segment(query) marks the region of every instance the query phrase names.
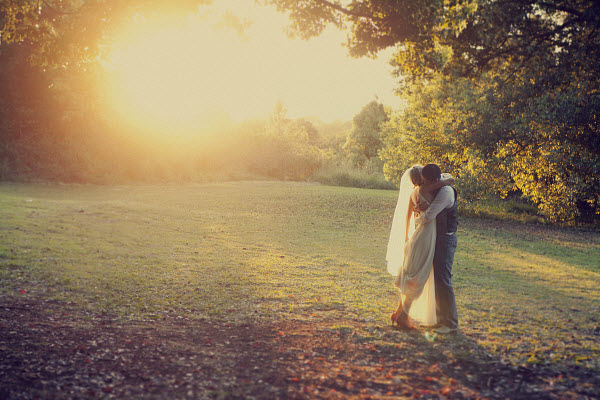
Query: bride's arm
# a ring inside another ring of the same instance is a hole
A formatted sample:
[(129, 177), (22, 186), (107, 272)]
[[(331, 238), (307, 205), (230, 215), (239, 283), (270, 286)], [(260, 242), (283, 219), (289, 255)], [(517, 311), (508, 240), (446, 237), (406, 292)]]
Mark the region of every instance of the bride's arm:
[(414, 210), (414, 203), (411, 195), (410, 201), (409, 199), (408, 210), (406, 216), (406, 224), (405, 229), (406, 227), (405, 236), (405, 243), (408, 241), (410, 221)]

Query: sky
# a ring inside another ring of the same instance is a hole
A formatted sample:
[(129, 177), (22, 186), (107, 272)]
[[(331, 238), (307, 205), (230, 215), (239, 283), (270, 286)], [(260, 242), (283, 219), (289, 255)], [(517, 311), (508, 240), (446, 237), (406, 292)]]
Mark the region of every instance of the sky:
[(291, 39), (283, 32), (288, 22), (288, 16), (277, 12), (273, 7), (264, 7), (252, 6), (248, 12), (254, 22), (247, 33), (249, 50), (247, 54), (250, 59), (254, 53), (259, 55), (261, 71), (259, 75), (264, 83), (264, 101), (269, 103), (269, 98), (279, 97), (292, 116), (317, 116), (324, 120), (349, 120), (366, 104), (377, 96), (382, 102), (395, 105), (398, 101), (392, 90), (396, 85), (389, 65), (390, 51), (380, 55), (375, 60), (367, 58), (355, 59), (348, 57), (347, 50), (342, 44), (346, 41), (345, 33), (331, 28), (321, 36), (309, 40)]
[[(138, 122), (164, 126), (193, 124), (210, 114), (226, 113), (233, 122), (268, 116), (278, 100), (283, 103), (290, 118), (317, 117), (326, 122), (351, 120), (362, 107), (377, 97), (381, 103), (395, 107), (400, 102), (393, 92), (396, 85), (389, 63), (392, 49), (379, 54), (377, 59), (362, 58), (356, 59), (350, 58), (344, 45), (345, 33), (330, 28), (321, 36), (310, 40), (290, 39), (284, 32), (288, 18), (271, 7), (255, 5), (254, 1), (215, 0), (212, 6), (201, 8), (199, 15), (191, 16), (175, 25), (170, 21), (147, 21), (134, 24), (118, 37), (111, 62), (112, 78), (109, 84), (115, 108), (125, 116)], [(215, 23), (227, 9), (251, 23), (241, 35), (232, 28), (215, 28)]]

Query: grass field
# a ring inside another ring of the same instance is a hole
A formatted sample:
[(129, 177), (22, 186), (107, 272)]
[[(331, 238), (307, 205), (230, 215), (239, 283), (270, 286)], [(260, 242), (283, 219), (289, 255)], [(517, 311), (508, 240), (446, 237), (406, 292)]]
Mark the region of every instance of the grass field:
[[(415, 393), (427, 397), (504, 398), (508, 390), (517, 398), (586, 398), (598, 383), (600, 347), (600, 239), (598, 233), (461, 217), (458, 246), (453, 271), (461, 328), (460, 334), (444, 337), (423, 329), (416, 333), (398, 332), (389, 326), (388, 318), (398, 298), (385, 267), (385, 251), (396, 198), (395, 191), (344, 188), (302, 183), (263, 182), (237, 182), (220, 184), (144, 186), (97, 186), (0, 184), (0, 322), (1, 392), (11, 398), (100, 396), (166, 398), (168, 392), (196, 398), (262, 397), (256, 384), (226, 384), (212, 375), (211, 386), (199, 383), (173, 373), (178, 384), (162, 381), (151, 389), (131, 389), (136, 377), (107, 379), (96, 376), (92, 389), (75, 379), (78, 362), (95, 361), (98, 338), (84, 338), (88, 358), (76, 361), (61, 353), (52, 353), (66, 365), (64, 374), (74, 376), (68, 383), (53, 387), (38, 370), (39, 385), (28, 384), (27, 368), (53, 346), (51, 339), (40, 340), (51, 328), (46, 321), (63, 319), (68, 332), (104, 332), (102, 326), (117, 327), (134, 337), (150, 326), (156, 334), (177, 337), (172, 328), (207, 330), (207, 326), (256, 327), (255, 334), (282, 345), (281, 355), (261, 351), (287, 368), (285, 378), (273, 380), (265, 368), (260, 382), (272, 388), (264, 397), (402, 397)], [(226, 370), (227, 360), (239, 358), (236, 336), (221, 347), (222, 358), (213, 354), (213, 368)], [(306, 369), (294, 366), (301, 353), (303, 361), (309, 348), (324, 356)], [(398, 378), (406, 375), (409, 367), (425, 378), (422, 387)], [(41, 354), (27, 355), (18, 343), (34, 340)], [(200, 355), (187, 335), (182, 358)], [(506, 373), (488, 374), (480, 369), (486, 365), (506, 368)], [(137, 357), (150, 357), (147, 350), (136, 347)], [(160, 376), (170, 376), (164, 361)], [(354, 375), (335, 369), (344, 364)]]

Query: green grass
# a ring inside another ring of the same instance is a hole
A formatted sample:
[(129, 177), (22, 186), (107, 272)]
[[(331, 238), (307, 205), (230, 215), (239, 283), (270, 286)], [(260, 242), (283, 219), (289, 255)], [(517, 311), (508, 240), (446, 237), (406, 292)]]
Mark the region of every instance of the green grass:
[[(346, 333), (349, 319), (374, 326), (386, 325), (397, 300), (391, 277), (385, 271), (385, 251), (397, 193), (393, 191), (348, 188), (299, 183), (263, 182), (234, 182), (221, 184), (108, 186), (0, 184), (0, 290), (3, 294), (72, 302), (89, 311), (115, 313), (119, 318), (152, 319), (168, 315), (180, 315), (198, 319), (251, 318), (275, 320), (292, 316), (299, 319), (330, 318), (336, 321), (332, 328)], [(462, 217), (459, 232), (459, 243), (453, 273), (462, 331), (493, 354), (516, 363), (577, 364), (597, 369), (600, 350), (596, 333), (600, 303), (600, 240), (594, 233)], [(384, 334), (379, 338), (384, 341), (397, 340), (397, 336)]]
[[(377, 264), (366, 255), (374, 248), (384, 249), (386, 235), (382, 229), (377, 240), (369, 234), (372, 217), (382, 217), (360, 190), (310, 185), (261, 182), (187, 186), (160, 186), (100, 187), (6, 185), (2, 189), (2, 209), (6, 212), (0, 256), (4, 263), (14, 265), (9, 269), (3, 268), (4, 288), (18, 289), (19, 276), (34, 276), (41, 284), (29, 290), (48, 292), (53, 296), (130, 315), (181, 312), (194, 309), (200, 314), (220, 315), (232, 309), (268, 315), (298, 307), (309, 309), (328, 307), (354, 295), (343, 288), (365, 281), (372, 285), (388, 283)], [(379, 196), (379, 207), (389, 206), (392, 198)]]

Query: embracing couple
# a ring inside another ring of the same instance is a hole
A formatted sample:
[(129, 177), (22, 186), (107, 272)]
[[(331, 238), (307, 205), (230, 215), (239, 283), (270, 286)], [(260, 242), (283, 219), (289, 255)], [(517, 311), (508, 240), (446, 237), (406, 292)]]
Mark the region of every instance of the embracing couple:
[(436, 332), (447, 334), (456, 331), (458, 326), (458, 319), (454, 293), (451, 282), (451, 271), (457, 243), (457, 192), (452, 186), (454, 179), (448, 174), (442, 174), (439, 166), (432, 164), (424, 166), (416, 165), (408, 169), (401, 179), (399, 197), (394, 216), (387, 252), (387, 270), (395, 277), (395, 284), (399, 289), (401, 296), (397, 310), (391, 315), (392, 323), (396, 323), (400, 328), (409, 330), (416, 329), (411, 320), (418, 320), (422, 325), (437, 326)]

